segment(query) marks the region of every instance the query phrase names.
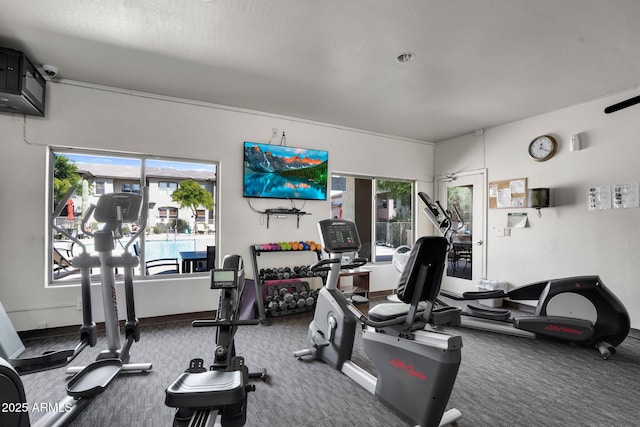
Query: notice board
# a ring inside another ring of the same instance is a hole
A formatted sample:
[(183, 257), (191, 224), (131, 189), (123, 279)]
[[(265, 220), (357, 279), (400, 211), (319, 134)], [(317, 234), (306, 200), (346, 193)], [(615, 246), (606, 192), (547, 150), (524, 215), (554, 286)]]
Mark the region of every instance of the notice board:
[(489, 208), (527, 208), (527, 178), (518, 178), (514, 179), (489, 182)]

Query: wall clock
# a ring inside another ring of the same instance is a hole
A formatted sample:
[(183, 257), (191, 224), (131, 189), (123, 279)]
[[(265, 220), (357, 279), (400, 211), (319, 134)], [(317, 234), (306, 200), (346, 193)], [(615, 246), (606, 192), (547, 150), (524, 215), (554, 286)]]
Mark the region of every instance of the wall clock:
[(528, 148), (528, 152), (531, 158), (537, 161), (544, 161), (548, 160), (554, 156), (556, 152), (557, 148), (557, 144), (556, 139), (549, 135), (543, 135), (537, 137), (530, 143)]

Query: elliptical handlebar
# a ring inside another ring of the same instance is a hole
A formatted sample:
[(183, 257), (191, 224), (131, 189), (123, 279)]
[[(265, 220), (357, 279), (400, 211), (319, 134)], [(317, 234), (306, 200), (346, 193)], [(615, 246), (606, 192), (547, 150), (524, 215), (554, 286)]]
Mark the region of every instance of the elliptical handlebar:
[(138, 231), (130, 237), (129, 241), (125, 244), (125, 252), (128, 253), (129, 246), (135, 242), (141, 234), (145, 231), (148, 218), (148, 202), (149, 196), (148, 187), (145, 186), (141, 189), (142, 193), (142, 202), (141, 211), (139, 218)]
[[(442, 236), (446, 238), (448, 242), (449, 250), (453, 245), (453, 236), (459, 230), (453, 230), (453, 222), (452, 215), (450, 212), (443, 208), (439, 201), (433, 201), (425, 192), (419, 192), (418, 194), (420, 198), (426, 206), (423, 210), (434, 226), (438, 229)], [(456, 208), (456, 213), (459, 217), (459, 213)]]
[(93, 237), (94, 236), (93, 232), (88, 230), (86, 227), (88, 220), (93, 214), (94, 211), (96, 207), (95, 204), (90, 204), (89, 208), (85, 214), (84, 213), (83, 218), (81, 224), (81, 225), (83, 232)]

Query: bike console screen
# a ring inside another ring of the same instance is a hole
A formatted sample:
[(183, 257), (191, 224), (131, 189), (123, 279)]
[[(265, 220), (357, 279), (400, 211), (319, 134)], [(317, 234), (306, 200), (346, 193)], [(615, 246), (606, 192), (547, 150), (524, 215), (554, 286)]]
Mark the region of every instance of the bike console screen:
[(235, 288), (237, 284), (237, 271), (233, 269), (212, 269), (211, 272), (211, 289), (216, 289)]
[(357, 229), (354, 222), (348, 220), (328, 219), (319, 222), (318, 226), (325, 250), (330, 253), (335, 253), (356, 252), (361, 249), (361, 245)]

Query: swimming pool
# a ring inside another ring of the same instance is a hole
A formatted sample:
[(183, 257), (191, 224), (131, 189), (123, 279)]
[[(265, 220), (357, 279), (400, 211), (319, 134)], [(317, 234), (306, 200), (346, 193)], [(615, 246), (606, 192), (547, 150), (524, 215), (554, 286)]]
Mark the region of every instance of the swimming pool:
[(164, 258), (176, 258), (180, 259), (179, 251), (192, 251), (196, 250), (196, 243), (195, 239), (181, 239), (179, 240), (146, 240), (145, 245), (145, 259), (150, 260)]
[[(165, 258), (181, 258), (179, 252), (184, 251), (192, 251), (196, 250), (196, 239), (179, 239), (173, 240), (161, 239), (153, 240), (147, 239), (145, 243), (145, 256), (146, 260), (149, 260)], [(88, 253), (95, 253), (93, 241), (85, 243)], [(116, 242), (115, 254), (121, 253), (121, 250)], [(130, 253), (134, 254), (133, 246), (130, 246), (129, 251)], [(74, 253), (77, 255), (78, 251)]]

